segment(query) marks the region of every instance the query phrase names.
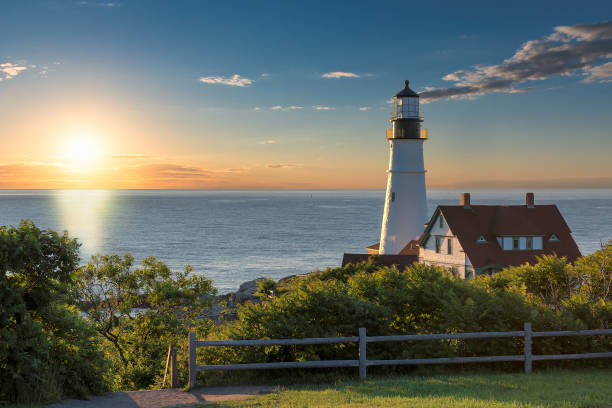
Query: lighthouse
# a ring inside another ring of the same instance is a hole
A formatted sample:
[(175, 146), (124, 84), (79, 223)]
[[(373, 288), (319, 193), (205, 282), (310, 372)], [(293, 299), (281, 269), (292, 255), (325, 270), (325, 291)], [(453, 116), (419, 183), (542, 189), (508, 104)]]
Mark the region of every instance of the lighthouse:
[(409, 88), (409, 81), (406, 79), (404, 88), (393, 97), (393, 112), (391, 116), (392, 128), (387, 130), (387, 137), (390, 147), (390, 153), (386, 192), (379, 248), (379, 254), (397, 255), (413, 240), (416, 240), (423, 232), (427, 216), (424, 160), (423, 155), (423, 144), (427, 137), (427, 129), (421, 129), (422, 118), (419, 107), (419, 95)]

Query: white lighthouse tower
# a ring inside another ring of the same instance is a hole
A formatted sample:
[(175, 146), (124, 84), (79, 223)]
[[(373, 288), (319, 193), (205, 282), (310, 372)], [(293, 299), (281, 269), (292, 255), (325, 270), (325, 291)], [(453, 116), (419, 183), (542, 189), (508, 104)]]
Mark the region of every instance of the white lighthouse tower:
[(427, 220), (425, 173), (423, 154), (423, 143), (427, 138), (427, 130), (421, 130), (422, 117), (419, 110), (419, 95), (409, 88), (409, 81), (406, 80), (404, 89), (395, 95), (393, 99), (394, 110), (391, 116), (392, 129), (387, 130), (387, 139), (390, 145), (390, 155), (386, 193), (379, 250), (379, 254), (397, 255), (409, 242), (418, 238), (424, 232), (424, 224)]

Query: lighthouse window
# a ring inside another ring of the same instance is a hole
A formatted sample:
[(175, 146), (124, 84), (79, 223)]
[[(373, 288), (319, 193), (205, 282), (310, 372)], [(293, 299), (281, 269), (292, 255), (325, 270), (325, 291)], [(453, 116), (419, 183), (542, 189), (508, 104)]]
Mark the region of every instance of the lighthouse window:
[(395, 200), (395, 192), (391, 192), (391, 201), (394, 202)]

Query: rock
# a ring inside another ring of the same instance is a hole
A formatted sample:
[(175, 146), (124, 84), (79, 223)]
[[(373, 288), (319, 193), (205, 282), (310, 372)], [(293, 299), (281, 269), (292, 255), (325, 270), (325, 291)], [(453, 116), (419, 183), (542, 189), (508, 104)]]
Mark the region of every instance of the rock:
[(248, 281), (241, 284), (237, 292), (234, 293), (233, 299), (229, 298), (234, 301), (233, 302), (237, 304), (241, 304), (247, 301), (256, 301), (258, 300), (254, 295), (258, 289), (258, 282), (266, 279), (262, 277), (254, 280)]

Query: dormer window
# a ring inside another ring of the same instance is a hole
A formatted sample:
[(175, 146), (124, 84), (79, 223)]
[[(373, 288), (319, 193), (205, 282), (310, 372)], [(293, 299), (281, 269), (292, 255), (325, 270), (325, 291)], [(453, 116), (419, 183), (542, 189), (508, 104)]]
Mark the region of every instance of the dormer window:
[(499, 243), (503, 250), (543, 250), (543, 236), (502, 236), (497, 238)]
[(487, 243), (487, 242), (486, 238), (482, 235), (481, 235), (477, 238), (476, 242), (479, 243)]
[(549, 242), (558, 242), (560, 241), (557, 235), (553, 234), (549, 237)]

